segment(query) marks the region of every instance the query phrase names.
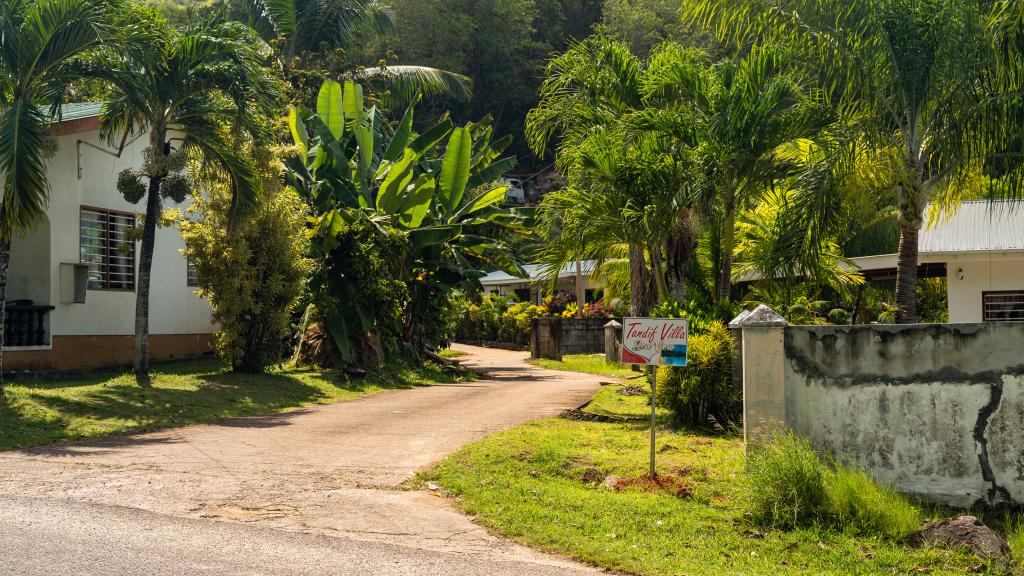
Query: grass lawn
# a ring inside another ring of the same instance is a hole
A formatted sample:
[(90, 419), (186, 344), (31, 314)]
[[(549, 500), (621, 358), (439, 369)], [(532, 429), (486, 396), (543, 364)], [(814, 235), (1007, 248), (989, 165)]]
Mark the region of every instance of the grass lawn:
[[(645, 391), (643, 396), (623, 395), (619, 393), (623, 386), (614, 385), (604, 386), (593, 396), (590, 402), (583, 410), (591, 413), (618, 418), (648, 422), (650, 418), (650, 406), (648, 402), (650, 397), (650, 388), (643, 378), (627, 382), (628, 388), (641, 388)], [(670, 415), (669, 411), (658, 407), (657, 412), (659, 420), (666, 422)]]
[(334, 403), (382, 390), (416, 387), (438, 382), (451, 382), (460, 377), (431, 364), (415, 368), (399, 365), (391, 365), (360, 379), (348, 379), (334, 371), (310, 369), (293, 369), (260, 374), (232, 374), (217, 360), (206, 359), (154, 365), (152, 385), (140, 388), (130, 373), (119, 371), (96, 372), (80, 378), (8, 383), (6, 396), (0, 398), (0, 450), (31, 446), (67, 439), (78, 439), (202, 423), (222, 418), (284, 411), (314, 404)]
[(438, 352), (439, 356), (446, 358), (455, 358), (462, 357), (467, 355), (467, 353), (463, 351), (451, 349), (443, 349)]
[[(422, 481), (436, 481), (466, 512), (476, 515), (478, 521), (523, 543), (613, 570), (649, 575), (900, 574), (931, 574), (1000, 573), (964, 552), (934, 549), (915, 550), (887, 540), (819, 530), (763, 531), (749, 523), (739, 499), (737, 479), (744, 473), (744, 449), (740, 439), (661, 429), (658, 436), (658, 469), (664, 483), (659, 487), (640, 480), (647, 470), (649, 430), (641, 420), (622, 423), (571, 422), (560, 418), (527, 424), (471, 444), (418, 477)], [(617, 387), (605, 386), (593, 402), (604, 410), (619, 405), (623, 417), (647, 412), (645, 396), (624, 396), (622, 403), (608, 398)], [(618, 491), (601, 486), (607, 475), (621, 476)]]
[(531, 359), (527, 361), (544, 369), (571, 371), (603, 375), (618, 378), (625, 378), (641, 374), (633, 371), (627, 366), (615, 365), (605, 362), (604, 354), (578, 354), (576, 355), (564, 355), (562, 361), (558, 361), (546, 359)]

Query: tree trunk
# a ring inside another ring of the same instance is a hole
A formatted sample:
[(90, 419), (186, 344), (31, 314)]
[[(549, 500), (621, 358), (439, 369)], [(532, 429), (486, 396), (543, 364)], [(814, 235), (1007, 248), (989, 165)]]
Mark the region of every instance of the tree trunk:
[(582, 267), (581, 261), (577, 259), (575, 262), (575, 285), (577, 304), (577, 318), (583, 318), (584, 307), (585, 303), (585, 290), (583, 282)]
[(659, 303), (665, 301), (669, 298), (669, 294), (665, 274), (662, 257), (658, 246), (654, 245), (649, 251), (651, 258), (652, 273)]
[(902, 222), (901, 227), (897, 267), (896, 294), (896, 302), (898, 309), (895, 320), (897, 324), (908, 324), (917, 322), (917, 300), (916, 289), (918, 274), (918, 248), (920, 225), (917, 219), (911, 222)]
[[(137, 283), (137, 295), (135, 325), (135, 348), (134, 371), (137, 377), (141, 379), (147, 378), (150, 364), (148, 341), (149, 330), (148, 326), (149, 310), (150, 283), (157, 221), (160, 217), (161, 207), (160, 186), (163, 176), (150, 176), (145, 218), (141, 245)], [(154, 156), (160, 152), (154, 150)]]
[(686, 291), (686, 272), (696, 247), (696, 239), (689, 228), (678, 230), (666, 241), (665, 255), (666, 280), (668, 284), (669, 296), (681, 304), (685, 303)]
[(733, 258), (733, 251), (735, 240), (735, 202), (731, 197), (726, 204), (723, 221), (722, 240), (722, 260), (718, 287), (717, 304), (722, 305), (727, 304), (731, 297), (731, 282)]
[(6, 337), (4, 326), (6, 315), (6, 291), (7, 277), (10, 254), (11, 242), (7, 240), (0, 240), (0, 396), (5, 395), (2, 355), (2, 346)]
[(643, 248), (638, 245), (631, 245), (629, 249), (630, 263), (630, 279), (631, 315), (638, 317), (645, 317), (653, 306), (653, 292), (650, 275), (647, 269)]

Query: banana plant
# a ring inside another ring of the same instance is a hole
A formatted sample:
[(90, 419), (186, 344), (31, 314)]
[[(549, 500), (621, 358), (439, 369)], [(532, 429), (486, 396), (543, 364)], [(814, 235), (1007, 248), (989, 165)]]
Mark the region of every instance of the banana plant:
[[(520, 278), (527, 274), (507, 243), (486, 231), (523, 226), (526, 212), (503, 206), (507, 187), (497, 183), (502, 174), (515, 167), (515, 158), (501, 156), (511, 142), (511, 137), (494, 139), (490, 119), (457, 127), (447, 117), (419, 134), (413, 128), (415, 100), (396, 124), (386, 123), (377, 107), (366, 107), (361, 86), (353, 82), (325, 81), (319, 92), (315, 111), (294, 107), (289, 111), (288, 124), (297, 153), (285, 159), (287, 182), (310, 204), (310, 231), (315, 248), (325, 255), (337, 247), (342, 232), (357, 222), (372, 224), (383, 234), (398, 230), (406, 242), (404, 256), (394, 263), (396, 277), (410, 288), (409, 309), (403, 320), (408, 344), (419, 345), (414, 329), (427, 293), (446, 292), (461, 282), (482, 277), (484, 268), (497, 268)], [(340, 334), (372, 330), (372, 323), (359, 319), (357, 329), (327, 326), (338, 342)]]

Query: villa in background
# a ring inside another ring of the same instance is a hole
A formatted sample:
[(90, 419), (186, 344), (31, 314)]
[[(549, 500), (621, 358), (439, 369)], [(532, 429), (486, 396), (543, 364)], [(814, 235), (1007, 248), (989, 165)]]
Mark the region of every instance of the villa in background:
[[(50, 201), (46, 218), (24, 236), (13, 239), (8, 275), (3, 366), (5, 370), (59, 370), (131, 364), (134, 352), (134, 326), (139, 242), (133, 241), (127, 232), (137, 225), (139, 207), (128, 203), (116, 189), (117, 173), (126, 168), (139, 169), (148, 140), (145, 136), (111, 147), (99, 138), (100, 103), (65, 104), (60, 121), (50, 127), (57, 140), (57, 152), (48, 160), (47, 175), (50, 188)], [(179, 252), (184, 246), (177, 228), (157, 228), (150, 301), (150, 347), (153, 360), (198, 356), (210, 352), (214, 327), (208, 302), (197, 296), (185, 257)]]
[[(919, 236), (919, 278), (946, 278), (949, 323), (966, 323), (1024, 321), (1024, 203), (1007, 201), (969, 201), (964, 203), (951, 215), (941, 215), (932, 226), (925, 226)], [(525, 266), (530, 279), (515, 278), (502, 272), (491, 273), (480, 280), (485, 293), (517, 296), (519, 300), (539, 303), (541, 296), (541, 278), (539, 265)], [(862, 272), (868, 282), (893, 282), (896, 277), (897, 254), (885, 254), (850, 258), (852, 264)], [(575, 291), (576, 264), (569, 264), (560, 271), (556, 290)], [(594, 261), (584, 261), (582, 265), (587, 301), (591, 301), (598, 285), (592, 276)], [(758, 276), (749, 273), (736, 279), (739, 284), (756, 281)]]
[[(1005, 321), (1024, 321), (1024, 203), (1003, 201), (969, 201), (964, 203), (951, 215), (941, 215), (933, 225), (924, 227), (919, 236), (919, 277), (945, 277), (947, 281), (949, 323), (971, 323)], [(869, 282), (896, 279), (897, 254), (851, 258)]]
[[(517, 278), (500, 271), (493, 272), (480, 279), (485, 294), (494, 294), (504, 296), (515, 296), (519, 301), (540, 304), (544, 294), (548, 294), (551, 290), (542, 290), (543, 279), (540, 265), (524, 265), (529, 278)], [(586, 303), (595, 300), (597, 284), (593, 276), (595, 261), (581, 261), (580, 266)], [(562, 291), (575, 293), (576, 285), (577, 268), (575, 262), (564, 266), (560, 271), (555, 291)]]

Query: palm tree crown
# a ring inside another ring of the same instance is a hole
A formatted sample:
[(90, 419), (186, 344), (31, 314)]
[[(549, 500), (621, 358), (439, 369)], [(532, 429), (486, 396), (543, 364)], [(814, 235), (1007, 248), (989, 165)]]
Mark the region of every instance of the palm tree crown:
[(45, 173), (45, 158), (54, 147), (48, 142), (47, 125), (56, 114), (69, 86), (76, 78), (74, 71), (76, 61), (114, 35), (110, 14), (115, 7), (114, 3), (104, 0), (5, 0), (0, 3), (0, 171), (3, 175), (3, 204), (0, 213), (0, 234), (5, 240), (28, 229), (45, 214), (48, 195)]
[[(806, 179), (814, 185), (814, 199), (806, 204), (814, 213), (792, 220), (796, 225), (821, 230), (836, 224), (834, 207), (846, 173), (854, 172), (853, 160), (864, 157), (855, 148), (866, 146), (887, 157), (901, 228), (897, 288), (898, 322), (916, 320), (917, 241), (927, 203), (934, 200), (950, 206), (965, 194), (983, 194), (979, 179), (996, 158), (1007, 158), (1006, 146), (1020, 131), (1022, 98), (1020, 76), (998, 74), (997, 38), (1006, 52), (1013, 52), (1017, 36), (1005, 26), (1019, 18), (1019, 2), (967, 2), (960, 0), (872, 0), (853, 2), (842, 0), (685, 0), (683, 9), (686, 19), (716, 31), (720, 37), (744, 46), (751, 43), (783, 45), (810, 69), (816, 70), (831, 99), (846, 116), (832, 158), (821, 165), (832, 168), (831, 177)], [(1020, 194), (1024, 180), (1018, 152), (1015, 169), (1005, 171), (986, 188), (992, 194)]]

